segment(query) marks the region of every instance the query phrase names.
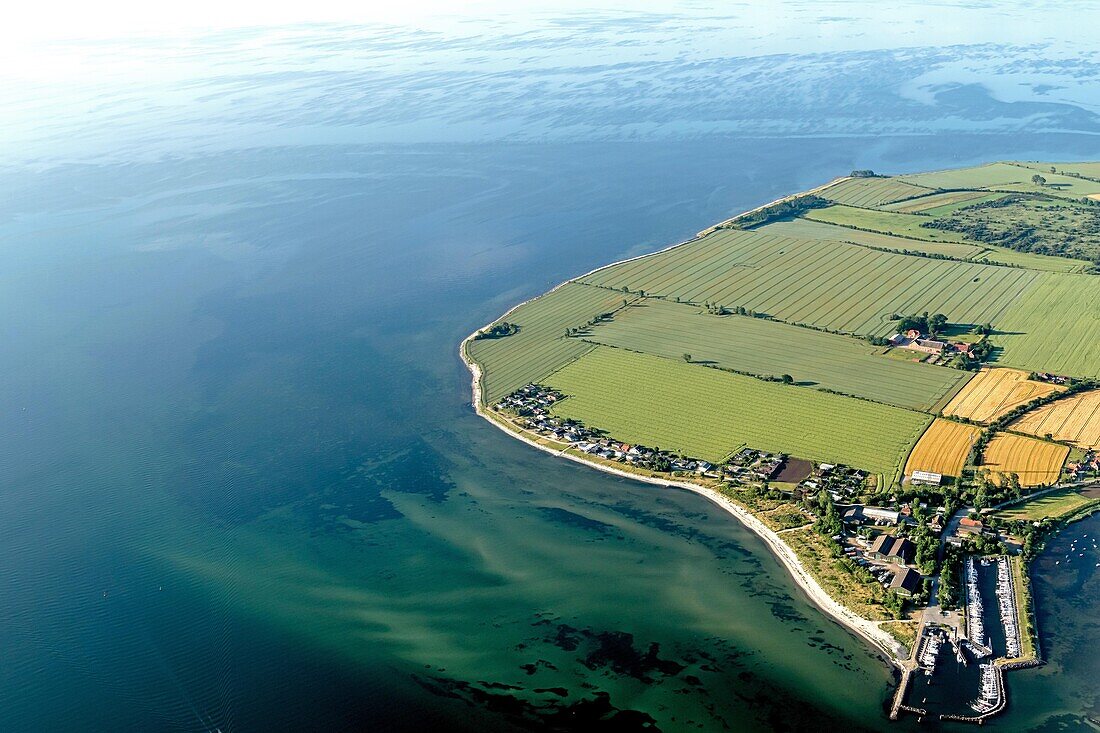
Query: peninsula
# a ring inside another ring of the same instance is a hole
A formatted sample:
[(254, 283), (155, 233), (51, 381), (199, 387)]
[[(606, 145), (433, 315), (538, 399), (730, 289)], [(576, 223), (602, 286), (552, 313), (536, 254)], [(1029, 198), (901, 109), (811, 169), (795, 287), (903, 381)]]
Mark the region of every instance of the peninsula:
[(497, 427), (541, 450), (624, 477), (698, 493), (726, 510), (761, 537), (817, 607), (879, 649), (901, 673), (890, 714), (979, 722), (1006, 707), (1005, 670), (1041, 663), (1028, 565), (1056, 529), (1100, 507), (1100, 163), (1010, 162), (892, 177), (861, 170), (741, 214), (664, 250), (597, 268), (518, 306), (462, 341), (461, 355), (473, 375), (473, 406)]

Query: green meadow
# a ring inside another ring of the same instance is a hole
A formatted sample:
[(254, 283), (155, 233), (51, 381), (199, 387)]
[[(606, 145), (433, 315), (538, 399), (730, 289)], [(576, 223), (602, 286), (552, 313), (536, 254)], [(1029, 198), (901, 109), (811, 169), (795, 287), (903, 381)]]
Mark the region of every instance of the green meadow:
[[(483, 400), (489, 403), (530, 382), (546, 382), (569, 396), (554, 409), (621, 440), (659, 446), (716, 462), (743, 445), (809, 459), (845, 463), (881, 474), (888, 483), (898, 479), (907, 454), (937, 410), (968, 381), (972, 373), (917, 362), (928, 354), (874, 346), (869, 339), (893, 334), (899, 314), (945, 313), (957, 338), (974, 342), (974, 325), (993, 323), (993, 364), (1081, 377), (1100, 377), (1100, 275), (1087, 274), (1091, 261), (1041, 253), (1074, 244), (1089, 246), (1092, 206), (1069, 196), (1100, 187), (1085, 175), (1100, 170), (1087, 164), (1054, 164), (1056, 169), (1086, 177), (1049, 173), (1049, 164), (994, 163), (967, 169), (901, 176), (846, 179), (820, 192), (835, 203), (745, 230), (734, 221), (676, 248), (600, 268), (514, 310), (502, 319), (519, 327), (512, 335), (469, 341), (466, 353), (482, 367)], [(717, 315), (719, 309), (745, 314)]]
[(600, 346), (548, 377), (547, 383), (569, 396), (555, 406), (554, 412), (603, 429), (620, 440), (672, 450), (718, 462), (743, 445), (790, 454), (809, 459), (843, 462), (892, 478), (931, 419), (930, 415), (800, 387), (771, 383), (694, 364)]
[(598, 325), (586, 338), (593, 342), (682, 361), (684, 354), (690, 354), (692, 361), (761, 376), (790, 375), (798, 384), (837, 391), (912, 409), (929, 410), (972, 376), (966, 372), (888, 359), (881, 355), (882, 349), (863, 340), (816, 331), (757, 318), (735, 315), (717, 316), (696, 307), (647, 298), (617, 312), (613, 320)]

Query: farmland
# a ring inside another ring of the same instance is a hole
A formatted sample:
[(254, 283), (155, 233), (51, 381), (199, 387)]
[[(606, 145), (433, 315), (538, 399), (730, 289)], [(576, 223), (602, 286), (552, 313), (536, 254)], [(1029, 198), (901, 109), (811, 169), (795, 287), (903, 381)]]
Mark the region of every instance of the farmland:
[(1059, 518), (1078, 510), (1095, 500), (1088, 498), (1075, 489), (1061, 489), (1043, 495), (1014, 506), (1009, 507), (999, 511), (998, 515), (1006, 519), (1021, 519), (1031, 521), (1041, 520), (1045, 518)]
[(474, 340), (468, 343), (469, 356), (483, 365), (484, 400), (494, 400), (529, 382), (538, 380), (568, 361), (585, 353), (591, 346), (581, 341), (561, 337), (566, 328), (582, 326), (596, 315), (622, 306), (623, 296), (604, 290), (569, 284), (515, 310), (506, 320), (519, 326), (519, 332), (506, 338)]
[(958, 477), (965, 463), (971, 448), (981, 431), (978, 427), (937, 418), (921, 437), (910, 455), (905, 468), (905, 474), (910, 475), (915, 471), (927, 471), (949, 476)]
[(696, 365), (599, 346), (544, 380), (569, 397), (555, 405), (554, 412), (601, 428), (621, 440), (670, 449), (716, 462), (743, 445), (815, 460), (840, 462), (885, 475), (888, 480), (896, 474), (909, 450), (931, 418), (925, 414), (803, 388), (772, 383)]
[(951, 401), (943, 410), (944, 415), (964, 418), (978, 422), (987, 423), (1023, 404), (1035, 398), (1050, 394), (1061, 389), (1055, 385), (1029, 380), (1028, 373), (1020, 370), (1003, 368), (991, 369), (986, 368), (981, 370)]
[(995, 324), (1002, 333), (996, 340), (1005, 350), (998, 361), (1007, 365), (1083, 377), (1100, 377), (1100, 277), (1087, 275), (1043, 275), (1033, 286), (1026, 290)]
[(806, 212), (805, 218), (818, 221), (894, 235), (914, 239), (941, 242), (967, 242), (966, 236), (956, 232), (943, 230), (929, 229), (921, 226), (931, 220), (928, 217), (912, 214), (856, 208), (847, 206), (837, 205)]
[(1100, 389), (1073, 395), (1043, 406), (1026, 414), (1011, 425), (1013, 430), (1041, 437), (1049, 435), (1055, 440), (1072, 443), (1083, 448), (1100, 448)]
[[(468, 354), (483, 367), (483, 400), (494, 400), (531, 381), (543, 381), (572, 396), (558, 408), (620, 438), (653, 442), (718, 459), (741, 445), (856, 465), (897, 479), (905, 457), (942, 404), (946, 415), (985, 423), (1057, 387), (1026, 379), (1029, 370), (1083, 377), (1100, 376), (1100, 277), (1082, 273), (1088, 262), (999, 247), (969, 237), (999, 237), (996, 229), (972, 226), (1007, 210), (1011, 227), (1046, 222), (1035, 237), (1049, 239), (1089, 213), (1065, 192), (1093, 191), (1093, 182), (1007, 162), (966, 169), (898, 177), (848, 178), (820, 190), (830, 207), (790, 210), (757, 227), (739, 228), (736, 219), (676, 248), (601, 268), (510, 313), (506, 320), (520, 328), (514, 335), (469, 342)], [(955, 338), (974, 343), (976, 324), (992, 323), (992, 365), (977, 375), (911, 361), (857, 337), (882, 338), (894, 332), (899, 314), (945, 313)], [(913, 452), (910, 464), (952, 476), (959, 471), (974, 431), (949, 421), (937, 421)], [(1095, 439), (1092, 420), (1076, 400), (1038, 412), (1017, 426), (1084, 445)], [(884, 435), (854, 418), (822, 431), (807, 426), (879, 409), (893, 410)], [(775, 421), (759, 407), (764, 396), (784, 406), (785, 421)], [(833, 400), (833, 414), (822, 412), (822, 399)], [(645, 390), (623, 386), (624, 373)], [(794, 384), (782, 387), (773, 381), (785, 376)], [(593, 325), (594, 315), (613, 314)], [(1031, 180), (1039, 172), (1047, 185)], [(1004, 192), (1025, 191), (1024, 199)]]
[(830, 223), (801, 218), (792, 220), (774, 222), (756, 229), (757, 232), (800, 239), (819, 239), (851, 243), (879, 249), (898, 251), (920, 252), (943, 255), (947, 257), (966, 259), (980, 256), (986, 249), (978, 245), (950, 242), (935, 242), (913, 239), (876, 232), (871, 232)]
[(831, 186), (820, 193), (822, 197), (837, 203), (857, 207), (874, 207), (931, 193), (930, 189), (899, 181), (895, 178), (871, 177), (867, 178), (849, 178)]
[(929, 410), (948, 393), (971, 376), (966, 372), (891, 360), (878, 355), (882, 349), (861, 340), (744, 316), (714, 316), (697, 307), (646, 298), (617, 313), (614, 319), (596, 326), (585, 338), (595, 342), (680, 360), (685, 353), (692, 355), (693, 360), (762, 376), (791, 375), (798, 384), (834, 390), (912, 409)]
[(1005, 194), (977, 191), (963, 190), (961, 191), (948, 191), (896, 202), (880, 207), (884, 210), (913, 214), (918, 213), (930, 216), (935, 216), (951, 212), (960, 208), (981, 202), (999, 199)]
[(941, 216), (930, 223), (936, 227), (936, 231), (956, 233), (976, 242), (1005, 247), (1021, 252), (1063, 258), (1066, 270), (1075, 265), (1080, 269), (1088, 262), (1100, 259), (1100, 206), (1083, 205), (1076, 201), (1017, 195), (1007, 195), (994, 203), (963, 208)]
[(998, 433), (990, 442), (984, 451), (984, 461), (981, 468), (987, 469), (995, 480), (999, 480), (999, 474), (1018, 474), (1021, 486), (1032, 486), (1052, 484), (1057, 480), (1069, 451), (1069, 447), (1009, 433)]
[(603, 268), (583, 278), (581, 282), (699, 303), (710, 301), (731, 307), (740, 305), (783, 321), (860, 334), (891, 334), (890, 314), (927, 311), (948, 313), (954, 323), (995, 323), (1040, 274), (1031, 271), (886, 253), (836, 241), (798, 239), (748, 231), (720, 230), (687, 245), (652, 256)]
[[(898, 180), (918, 186), (947, 189), (987, 189), (1001, 191), (1018, 191), (1077, 198), (1100, 192), (1100, 182), (1049, 173), (1049, 164), (1043, 164), (1041, 170), (1007, 162), (999, 162), (976, 167), (900, 176)], [(1038, 185), (1031, 180), (1037, 173), (1046, 179), (1045, 185)]]

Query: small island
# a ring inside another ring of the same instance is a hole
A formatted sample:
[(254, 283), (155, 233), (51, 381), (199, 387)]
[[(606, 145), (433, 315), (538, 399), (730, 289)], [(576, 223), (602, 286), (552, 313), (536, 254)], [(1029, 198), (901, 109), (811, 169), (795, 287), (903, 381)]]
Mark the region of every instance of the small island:
[(1042, 664), (1028, 565), (1057, 529), (1100, 508), (1100, 163), (1011, 162), (893, 177), (862, 170), (738, 215), (664, 250), (597, 268), (513, 309), (463, 341), (460, 354), (473, 374), (473, 402), (480, 416), (532, 446), (616, 475), (696, 492), (731, 513), (762, 538), (817, 606), (879, 649), (900, 674), (890, 714), (979, 723), (1007, 707), (1006, 670)]

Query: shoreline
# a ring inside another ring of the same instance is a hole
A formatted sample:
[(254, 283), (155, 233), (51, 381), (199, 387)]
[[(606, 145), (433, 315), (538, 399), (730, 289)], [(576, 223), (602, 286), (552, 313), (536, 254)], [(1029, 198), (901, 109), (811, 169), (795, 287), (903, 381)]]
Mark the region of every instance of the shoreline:
[(833, 598), (825, 591), (782, 538), (746, 509), (715, 490), (691, 482), (673, 479), (665, 480), (642, 476), (599, 464), (540, 444), (517, 431), (510, 429), (492, 417), (482, 403), (481, 367), (467, 355), (467, 345), (484, 328), (506, 317), (522, 306), (567, 284), (606, 268), (660, 254), (693, 242), (742, 216), (796, 197), (815, 193), (849, 177), (841, 176), (805, 191), (786, 195), (705, 228), (690, 238), (655, 251), (609, 263), (563, 281), (549, 290), (515, 305), (489, 323), (466, 336), (459, 345), (459, 356), (471, 374), (472, 404), (477, 414), (508, 435), (542, 451), (611, 475), (667, 488), (676, 488), (694, 493), (724, 510), (761, 539), (770, 552), (786, 570), (802, 593), (826, 616), (866, 642), (894, 669), (903, 671), (909, 656), (900, 643), (874, 621), (862, 617)]
[(898, 642), (875, 622), (864, 618), (831, 597), (814, 578), (793, 551), (778, 534), (744, 508), (715, 490), (694, 483), (671, 478), (664, 480), (634, 474), (592, 462), (577, 456), (542, 445), (515, 430), (510, 429), (489, 414), (481, 399), (481, 366), (470, 359), (465, 351), (468, 343), (481, 329), (464, 338), (459, 347), (460, 357), (471, 374), (472, 404), (477, 414), (501, 431), (539, 450), (608, 474), (665, 488), (674, 488), (691, 492), (709, 501), (727, 512), (762, 540), (771, 553), (784, 567), (802, 593), (829, 618), (870, 644), (893, 668), (902, 669), (908, 656)]

